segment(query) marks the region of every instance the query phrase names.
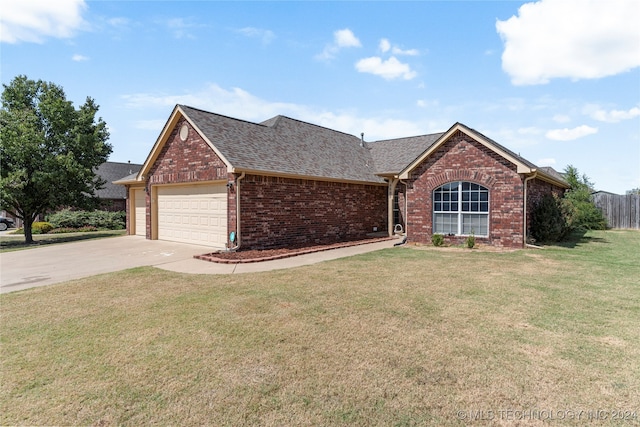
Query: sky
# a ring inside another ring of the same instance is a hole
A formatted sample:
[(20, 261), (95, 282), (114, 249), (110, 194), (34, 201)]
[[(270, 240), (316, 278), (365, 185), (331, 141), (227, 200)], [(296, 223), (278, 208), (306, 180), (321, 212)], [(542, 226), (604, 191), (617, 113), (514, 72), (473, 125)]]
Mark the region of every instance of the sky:
[(100, 107), (98, 114), (107, 123), (113, 148), (110, 161), (143, 163), (177, 103), (257, 123), (280, 114), (365, 138), (369, 141), (444, 132), (458, 121), (491, 138), (539, 166), (551, 166), (560, 172), (571, 164), (594, 183), (596, 189), (621, 194), (640, 186), (640, 22), (640, 1), (634, 0), (447, 1), (339, 2), (300, 1), (166, 1), (0, 0), (0, 73), (3, 86), (19, 75), (60, 85), (77, 108), (90, 96)]

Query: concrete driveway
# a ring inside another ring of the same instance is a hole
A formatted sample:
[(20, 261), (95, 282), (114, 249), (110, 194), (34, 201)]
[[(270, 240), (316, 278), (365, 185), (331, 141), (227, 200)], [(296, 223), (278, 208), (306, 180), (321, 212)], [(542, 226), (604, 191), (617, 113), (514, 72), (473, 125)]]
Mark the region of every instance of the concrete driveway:
[(192, 259), (193, 255), (211, 252), (211, 248), (200, 246), (161, 241), (152, 241), (140, 236), (123, 236), (117, 237), (43, 246), (31, 249), (0, 253), (0, 294), (37, 286), (42, 286), (79, 278), (141, 266), (160, 266), (164, 264)]
[(142, 266), (151, 266), (172, 271), (195, 274), (227, 274), (256, 272), (295, 267), (368, 252), (393, 246), (398, 240), (393, 240), (348, 247), (303, 255), (278, 260), (244, 264), (219, 264), (193, 259), (194, 255), (213, 252), (210, 247), (146, 239), (140, 236), (123, 236), (117, 237), (67, 243), (11, 252), (0, 253), (0, 293), (4, 293), (53, 284), (75, 279)]

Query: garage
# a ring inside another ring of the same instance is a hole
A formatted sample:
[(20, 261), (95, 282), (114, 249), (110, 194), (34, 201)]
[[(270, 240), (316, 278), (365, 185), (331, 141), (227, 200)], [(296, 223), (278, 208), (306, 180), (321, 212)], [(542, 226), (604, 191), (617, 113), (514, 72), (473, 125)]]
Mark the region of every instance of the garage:
[(135, 234), (141, 236), (146, 236), (146, 201), (145, 194), (143, 189), (134, 189), (134, 202), (135, 208), (134, 212)]
[(157, 188), (158, 239), (201, 245), (210, 246), (223, 249), (227, 241), (227, 190), (226, 183), (180, 186), (161, 186)]

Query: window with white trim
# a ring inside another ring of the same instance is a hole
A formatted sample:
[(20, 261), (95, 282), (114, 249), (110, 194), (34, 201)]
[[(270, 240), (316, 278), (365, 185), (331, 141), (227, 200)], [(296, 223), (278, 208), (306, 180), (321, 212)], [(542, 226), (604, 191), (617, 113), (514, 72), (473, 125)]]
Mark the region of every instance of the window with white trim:
[(489, 192), (487, 188), (475, 183), (458, 181), (445, 184), (433, 190), (433, 234), (439, 234), (488, 236), (489, 212)]

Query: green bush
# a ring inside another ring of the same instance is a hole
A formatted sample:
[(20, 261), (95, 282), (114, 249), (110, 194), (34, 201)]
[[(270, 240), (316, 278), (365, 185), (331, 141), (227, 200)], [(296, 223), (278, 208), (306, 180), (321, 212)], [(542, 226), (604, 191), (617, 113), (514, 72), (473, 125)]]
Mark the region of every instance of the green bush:
[(442, 246), (444, 243), (444, 236), (441, 234), (433, 234), (431, 240), (433, 245), (437, 247)]
[(98, 229), (120, 230), (125, 228), (126, 212), (122, 211), (113, 212), (96, 210), (94, 211), (73, 211), (68, 209), (64, 209), (55, 213), (48, 215), (47, 220), (56, 228), (69, 228), (78, 229), (84, 227), (94, 227)]
[(74, 228), (66, 227), (60, 228), (56, 228), (50, 231), (49, 234), (63, 234), (68, 233), (85, 232), (89, 232), (98, 231), (98, 228), (91, 226), (84, 226), (86, 227)]
[(556, 242), (561, 240), (569, 233), (570, 229), (562, 209), (562, 199), (555, 195), (545, 194), (533, 209), (531, 213), (530, 234), (538, 242)]
[(475, 236), (473, 232), (472, 233), (472, 234), (467, 237), (465, 243), (466, 241), (466, 246), (470, 249), (474, 248), (475, 244)]
[(32, 225), (32, 234), (46, 234), (54, 228), (49, 222), (34, 222)]

